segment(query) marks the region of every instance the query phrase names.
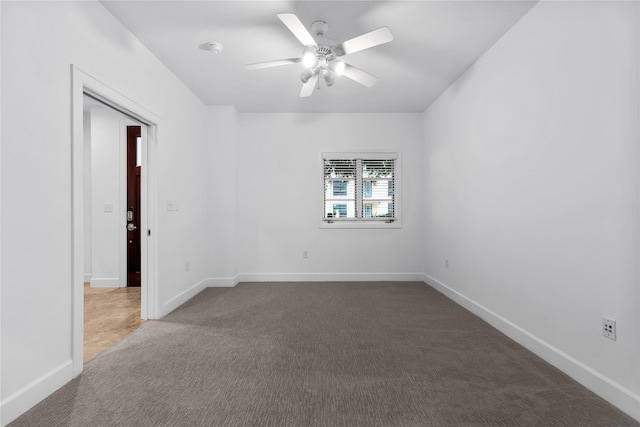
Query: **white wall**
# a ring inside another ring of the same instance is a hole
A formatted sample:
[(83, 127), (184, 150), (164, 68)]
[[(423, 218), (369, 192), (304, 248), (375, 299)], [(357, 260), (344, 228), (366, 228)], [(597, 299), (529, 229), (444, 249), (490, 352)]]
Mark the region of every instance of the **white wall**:
[[(206, 107), (196, 109), (183, 109), (177, 104), (165, 116), (181, 123), (181, 127), (159, 129), (159, 175), (158, 248), (160, 316), (165, 315), (205, 288), (211, 275), (211, 269), (209, 256), (210, 244), (208, 229), (211, 214), (209, 201), (206, 196), (211, 184), (208, 180), (210, 165), (209, 159), (210, 143), (206, 130)], [(174, 201), (174, 210), (168, 210), (167, 201)], [(171, 141), (170, 145), (162, 141)]]
[[(640, 420), (640, 332), (638, 276), (639, 245), (638, 60), (638, 2), (540, 2), (424, 113), (426, 175), (423, 181), (425, 268), (428, 281)], [(602, 315), (616, 319), (619, 338), (615, 342), (601, 336)], [(444, 267), (444, 259), (450, 260), (450, 269)]]
[[(158, 230), (158, 299), (161, 316), (204, 287), (209, 276), (207, 233), (201, 233), (209, 215), (208, 202), (201, 197), (210, 185), (206, 181), (208, 142), (205, 131), (206, 107), (111, 15), (98, 2), (1, 2), (2, 60), (2, 88), (1, 243), (2, 247), (1, 360), (2, 424), (8, 422), (70, 379), (72, 375), (71, 346), (71, 201), (70, 68), (72, 64), (160, 117), (158, 125)], [(180, 201), (180, 212), (167, 212), (165, 206), (167, 198)], [(189, 260), (191, 268), (187, 273), (183, 262)]]
[[(241, 280), (331, 280), (402, 279), (415, 280), (422, 269), (421, 250), (421, 163), (422, 119), (421, 114), (239, 114), (238, 122), (239, 204), (239, 268)], [(321, 152), (356, 151), (362, 150), (395, 151), (401, 153), (402, 229), (321, 229), (323, 188), (321, 158)], [(309, 259), (302, 259), (303, 250), (308, 251)]]
[[(126, 186), (126, 126), (139, 124), (107, 106), (93, 106), (90, 113), (91, 153), (90, 178), (90, 201), (91, 209), (90, 228), (85, 225), (85, 233), (90, 235), (91, 277), (91, 287), (121, 287), (127, 285), (126, 268), (125, 218)], [(111, 211), (106, 210), (104, 205), (111, 205)]]
[(238, 154), (237, 137), (238, 115), (234, 107), (224, 106), (212, 106), (208, 108), (206, 121), (208, 129), (210, 152), (207, 157), (209, 161), (207, 167), (209, 187), (203, 196), (209, 200), (211, 216), (205, 221), (208, 225), (210, 248), (209, 259), (211, 279), (209, 285), (226, 286), (235, 285), (238, 281)]

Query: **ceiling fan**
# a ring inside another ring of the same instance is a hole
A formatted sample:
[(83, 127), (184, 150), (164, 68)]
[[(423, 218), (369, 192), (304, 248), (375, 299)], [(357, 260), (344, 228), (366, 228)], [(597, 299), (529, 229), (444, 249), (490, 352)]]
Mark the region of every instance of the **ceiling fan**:
[(338, 44), (324, 36), (329, 27), (325, 21), (316, 21), (312, 23), (311, 29), (316, 38), (308, 31), (296, 15), (292, 13), (279, 13), (278, 17), (289, 29), (304, 47), (301, 57), (248, 64), (244, 67), (250, 70), (279, 66), (298, 63), (303, 63), (305, 69), (300, 75), (303, 85), (299, 97), (309, 97), (317, 86), (319, 88), (321, 76), (327, 86), (333, 86), (336, 75), (343, 75), (364, 86), (371, 87), (376, 84), (377, 78), (363, 70), (337, 59), (343, 56), (392, 41), (394, 37), (388, 27), (382, 27)]

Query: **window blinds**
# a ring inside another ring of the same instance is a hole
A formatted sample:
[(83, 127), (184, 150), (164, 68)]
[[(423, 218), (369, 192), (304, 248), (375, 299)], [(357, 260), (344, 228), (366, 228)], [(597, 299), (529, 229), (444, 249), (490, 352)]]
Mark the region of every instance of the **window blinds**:
[(356, 217), (356, 186), (357, 162), (353, 159), (324, 159), (324, 204), (325, 218), (330, 219), (343, 219)]
[(323, 217), (326, 222), (341, 221), (382, 221), (391, 222), (395, 220), (395, 178), (396, 156), (390, 155), (385, 156), (378, 153), (365, 157), (345, 158), (344, 154), (333, 156), (327, 156), (323, 158), (324, 199), (323, 208)]

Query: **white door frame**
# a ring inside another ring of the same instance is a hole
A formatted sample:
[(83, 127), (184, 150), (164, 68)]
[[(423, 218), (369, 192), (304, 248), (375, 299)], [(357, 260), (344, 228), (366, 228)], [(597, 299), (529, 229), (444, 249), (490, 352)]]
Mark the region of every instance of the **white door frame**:
[[(142, 158), (146, 167), (141, 172), (141, 230), (149, 230), (146, 237), (141, 238), (141, 274), (142, 278), (141, 315), (142, 319), (155, 319), (158, 313), (157, 266), (157, 166), (156, 162), (157, 150), (157, 129), (161, 119), (156, 115), (124, 95), (87, 74), (71, 64), (71, 151), (72, 155), (71, 164), (72, 225), (71, 248), (72, 255), (71, 262), (71, 358), (73, 365), (73, 376), (77, 377), (83, 371), (84, 297), (84, 221), (83, 210), (84, 200), (83, 189), (84, 185), (83, 172), (84, 167), (83, 156), (83, 95), (87, 94), (142, 123), (142, 133), (143, 137)], [(144, 137), (146, 129), (146, 144)]]

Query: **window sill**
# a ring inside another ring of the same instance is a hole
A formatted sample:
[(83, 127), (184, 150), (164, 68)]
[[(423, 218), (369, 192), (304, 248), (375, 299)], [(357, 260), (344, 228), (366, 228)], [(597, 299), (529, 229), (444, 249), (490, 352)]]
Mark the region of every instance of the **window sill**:
[(321, 229), (398, 229), (402, 228), (401, 221), (397, 220), (392, 222), (374, 221), (334, 221), (332, 222), (322, 221), (319, 227)]

